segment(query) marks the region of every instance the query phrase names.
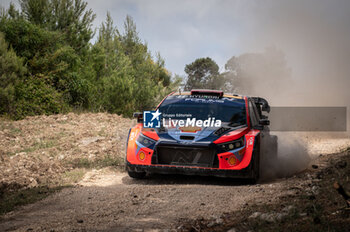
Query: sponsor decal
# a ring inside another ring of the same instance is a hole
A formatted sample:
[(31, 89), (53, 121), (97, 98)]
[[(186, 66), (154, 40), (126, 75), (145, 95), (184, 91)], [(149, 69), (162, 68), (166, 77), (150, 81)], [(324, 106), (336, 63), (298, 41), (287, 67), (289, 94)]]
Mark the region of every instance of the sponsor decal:
[(130, 135), (130, 140), (134, 140), (136, 135), (135, 132), (131, 132)]
[(170, 118), (166, 119), (163, 118), (163, 126), (169, 128), (173, 128), (178, 126), (181, 127), (221, 127), (221, 120), (217, 120), (214, 118), (209, 118), (205, 120), (197, 120), (196, 118), (178, 119), (179, 120)]
[(203, 103), (211, 104), (218, 103), (224, 103), (224, 100), (218, 99), (211, 99), (195, 98), (187, 98), (186, 97), (185, 102), (190, 101), (190, 102)]
[(161, 125), (160, 118), (161, 113), (160, 113), (158, 109), (157, 111), (144, 111), (143, 116), (143, 126), (146, 128), (160, 128)]
[[(218, 120), (213, 117), (211, 117), (205, 120), (193, 118), (191, 116), (193, 115), (185, 114), (173, 114), (175, 115), (164, 114), (164, 116), (161, 121), (161, 117), (162, 113), (159, 110), (155, 111), (144, 111), (143, 116), (143, 124), (144, 128), (160, 128), (162, 123), (163, 128), (164, 127), (169, 128), (174, 128), (178, 127), (183, 128), (194, 128), (198, 131), (197, 127), (198, 128), (207, 127), (221, 127), (221, 120)], [(168, 116), (173, 116), (181, 118), (182, 119), (174, 119)]]
[(248, 145), (251, 146), (253, 145), (254, 138), (252, 137), (250, 137), (248, 141)]

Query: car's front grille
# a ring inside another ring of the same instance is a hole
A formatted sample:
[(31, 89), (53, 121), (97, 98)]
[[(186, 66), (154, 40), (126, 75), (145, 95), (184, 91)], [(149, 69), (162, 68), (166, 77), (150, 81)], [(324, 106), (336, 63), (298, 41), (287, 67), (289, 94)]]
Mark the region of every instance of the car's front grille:
[(210, 167), (214, 167), (216, 163), (215, 157), (217, 160), (216, 154), (214, 150), (209, 148), (180, 147), (174, 146), (171, 147), (163, 146), (161, 147), (157, 147), (155, 160), (153, 158), (153, 163), (169, 165), (186, 166)]

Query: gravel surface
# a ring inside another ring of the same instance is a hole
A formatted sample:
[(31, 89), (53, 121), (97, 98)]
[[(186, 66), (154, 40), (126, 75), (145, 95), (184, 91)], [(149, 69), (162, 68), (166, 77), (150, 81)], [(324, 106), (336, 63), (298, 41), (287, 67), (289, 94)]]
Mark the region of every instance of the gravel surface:
[(19, 210), (6, 215), (0, 225), (1, 230), (13, 230), (26, 231), (31, 229), (35, 231), (47, 230), (64, 231), (120, 231), (132, 229), (163, 229), (170, 228), (180, 218), (190, 218), (194, 219), (200, 216), (207, 218), (237, 209), (253, 201), (257, 202), (274, 201), (281, 193), (285, 194), (284, 188), (286, 181), (253, 185), (243, 185), (239, 182), (225, 179), (194, 177), (170, 176), (154, 176), (150, 179), (140, 180), (133, 180), (124, 173), (114, 173), (109, 170), (98, 176), (92, 175), (91, 179), (85, 179), (77, 187), (66, 189), (35, 204), (26, 206)]
[[(283, 176), (280, 167), (276, 175), (271, 175), (257, 185), (248, 185), (236, 180), (206, 177), (161, 175), (154, 175), (147, 179), (141, 180), (133, 180), (125, 173), (111, 167), (90, 169), (84, 176), (81, 181), (71, 188), (67, 188), (40, 201), (30, 205), (23, 206), (12, 212), (3, 215), (0, 219), (0, 231), (153, 231), (177, 228), (179, 221), (202, 218), (207, 219), (214, 218), (217, 223), (221, 223), (219, 215), (234, 211), (238, 212), (252, 204), (261, 205), (276, 201), (284, 196), (296, 194), (295, 188), (290, 186), (306, 186), (311, 180), (307, 178), (295, 178), (294, 174), (307, 168), (316, 163), (320, 154), (326, 154), (349, 145), (349, 138), (336, 139), (325, 136), (318, 137), (302, 134), (303, 142), (292, 143), (282, 148), (279, 155), (283, 158), (271, 167), (280, 166), (285, 171)], [(71, 167), (66, 164), (76, 158), (89, 157), (93, 160), (108, 152), (115, 157), (122, 157), (124, 152), (124, 145), (128, 128), (132, 125), (133, 121), (115, 115), (101, 114), (69, 114), (42, 118), (34, 117), (13, 123), (7, 122), (2, 122), (2, 127), (7, 129), (1, 131), (0, 136), (2, 138), (0, 148), (6, 156), (0, 164), (8, 169), (1, 169), (0, 173), (3, 181), (9, 182), (32, 177), (38, 183), (37, 177), (51, 178), (46, 169), (30, 169), (27, 164), (31, 162), (35, 166), (50, 165), (45, 167), (51, 168), (52, 176), (58, 175)], [(26, 154), (20, 154), (22, 150), (27, 148), (38, 139), (42, 139), (55, 138), (56, 144), (48, 147), (40, 146), (35, 150), (27, 149)], [(298, 168), (293, 167), (288, 170), (289, 163), (298, 157), (296, 165), (300, 164)], [(286, 138), (279, 140), (284, 144), (295, 140)], [(24, 163), (20, 165), (14, 165), (14, 159)], [(38, 155), (46, 153), (47, 160)], [(61, 145), (64, 149), (59, 149), (57, 144)], [(26, 158), (12, 158), (10, 157), (28, 157)], [(34, 182), (29, 181), (26, 186)], [(40, 157), (36, 162), (35, 157)], [(45, 173), (44, 177), (39, 173)], [(62, 122), (63, 117), (66, 122)], [(11, 135), (15, 136), (12, 140)]]
[[(247, 185), (236, 180), (204, 177), (164, 175), (154, 175), (147, 179), (141, 180), (132, 179), (122, 172), (109, 168), (89, 171), (85, 176), (75, 187), (65, 189), (60, 192), (34, 204), (25, 206), (16, 211), (6, 214), (0, 221), (0, 231), (166, 231), (166, 229), (181, 229), (181, 221), (196, 220), (202, 218), (211, 222), (207, 226), (216, 225), (221, 223), (220, 215), (231, 212), (238, 212), (248, 207), (256, 207), (256, 205), (273, 204), (286, 197), (292, 198), (288, 203), (296, 205), (292, 197), (299, 193), (301, 189), (309, 188), (310, 193), (316, 194), (318, 190), (312, 186), (312, 176), (306, 172), (291, 177), (267, 181), (254, 185)], [(319, 163), (316, 158), (308, 168), (312, 170), (317, 170), (326, 167), (326, 163)], [(268, 216), (281, 217), (278, 213), (268, 213), (258, 217)]]

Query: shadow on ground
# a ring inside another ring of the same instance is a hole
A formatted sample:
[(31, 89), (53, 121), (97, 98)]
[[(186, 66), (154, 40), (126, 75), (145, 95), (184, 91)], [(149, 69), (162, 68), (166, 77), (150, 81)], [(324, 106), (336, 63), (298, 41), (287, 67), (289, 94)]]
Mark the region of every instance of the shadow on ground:
[(182, 175), (164, 174), (152, 174), (143, 179), (133, 179), (126, 175), (122, 180), (123, 184), (128, 185), (186, 185), (208, 185), (229, 186), (236, 186), (251, 185), (250, 180), (240, 179), (226, 178), (207, 176)]

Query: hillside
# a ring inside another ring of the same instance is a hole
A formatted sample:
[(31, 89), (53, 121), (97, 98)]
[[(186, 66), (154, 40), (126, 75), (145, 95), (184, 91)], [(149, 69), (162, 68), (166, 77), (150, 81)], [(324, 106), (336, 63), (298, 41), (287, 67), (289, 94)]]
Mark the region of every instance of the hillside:
[(79, 114), (70, 113), (65, 115), (36, 116), (17, 121), (0, 120), (0, 177), (1, 189), (7, 186), (7, 190), (13, 188), (18, 189), (43, 185), (52, 186), (60, 185), (64, 182), (69, 183), (82, 176), (86, 168), (94, 168), (110, 166), (117, 166), (121, 165), (124, 158), (125, 150), (125, 142), (127, 137), (128, 129), (133, 125), (133, 121), (114, 114), (101, 113), (93, 114), (91, 113)]

